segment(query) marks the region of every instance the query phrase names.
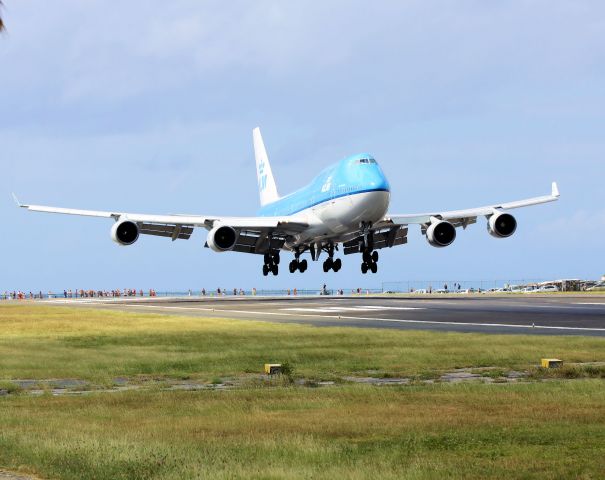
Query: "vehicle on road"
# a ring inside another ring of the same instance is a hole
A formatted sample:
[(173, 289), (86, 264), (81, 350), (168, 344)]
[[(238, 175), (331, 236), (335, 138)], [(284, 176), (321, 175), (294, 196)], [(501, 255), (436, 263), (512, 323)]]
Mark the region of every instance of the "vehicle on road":
[[(324, 251), (327, 257), (323, 263), (323, 272), (340, 271), (343, 261), (334, 255), (339, 251), (346, 255), (360, 253), (362, 274), (378, 272), (379, 249), (407, 244), (408, 225), (418, 225), (430, 246), (440, 248), (450, 246), (456, 238), (457, 227), (465, 228), (477, 221), (478, 217), (485, 217), (489, 234), (496, 238), (508, 238), (516, 232), (517, 222), (509, 210), (556, 201), (559, 197), (558, 185), (553, 181), (550, 195), (462, 210), (439, 210), (423, 213), (399, 214), (388, 212), (391, 187), (384, 173), (373, 156), (366, 153), (353, 155), (324, 170), (305, 187), (283, 197), (279, 195), (269, 160), (259, 128), (254, 128), (253, 135), (257, 178), (261, 207), (256, 216), (238, 217), (215, 215), (184, 215), (142, 214), (118, 211), (98, 211), (23, 204), (15, 198), (17, 205), (31, 211), (111, 218), (114, 222), (110, 232), (111, 238), (121, 246), (133, 245), (142, 234), (166, 237), (173, 240), (190, 238), (195, 228), (205, 228), (208, 232), (205, 246), (216, 252), (239, 252), (257, 254), (263, 259), (262, 271), (265, 276), (269, 274), (278, 275), (281, 251), (294, 255), (288, 266), (290, 273), (307, 271), (308, 261), (301, 256), (308, 252), (312, 261), (318, 261)], [(227, 190), (225, 195), (234, 193)]]
[(559, 292), (559, 289), (554, 285), (548, 285), (546, 286), (540, 287), (538, 290), (538, 292)]
[(595, 285), (587, 289), (587, 291), (605, 291), (605, 282), (600, 282)]

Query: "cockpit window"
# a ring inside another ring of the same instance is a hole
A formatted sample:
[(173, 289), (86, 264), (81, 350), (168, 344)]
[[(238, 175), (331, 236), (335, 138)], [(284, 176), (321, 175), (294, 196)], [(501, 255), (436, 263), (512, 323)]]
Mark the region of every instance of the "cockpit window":
[(360, 158), (358, 162), (362, 164), (376, 164), (376, 161), (372, 158), (362, 158), (361, 160)]

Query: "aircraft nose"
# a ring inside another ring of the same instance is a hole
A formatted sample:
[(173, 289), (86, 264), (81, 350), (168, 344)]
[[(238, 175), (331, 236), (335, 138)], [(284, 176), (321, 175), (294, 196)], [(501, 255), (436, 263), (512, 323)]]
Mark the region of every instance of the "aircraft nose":
[(389, 191), (390, 189), (389, 184), (384, 174), (378, 165), (375, 165), (371, 172), (368, 176), (369, 183), (371, 188)]

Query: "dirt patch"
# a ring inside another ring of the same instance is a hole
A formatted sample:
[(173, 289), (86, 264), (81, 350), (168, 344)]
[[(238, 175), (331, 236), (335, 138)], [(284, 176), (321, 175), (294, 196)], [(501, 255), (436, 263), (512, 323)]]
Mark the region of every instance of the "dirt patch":
[[(121, 377), (114, 379), (112, 386), (98, 385), (80, 379), (13, 379), (5, 381), (0, 380), (4, 385), (11, 384), (13, 388), (0, 387), (0, 396), (23, 394), (30, 395), (40, 395), (49, 394), (54, 396), (69, 395), (85, 395), (93, 393), (118, 393), (123, 391), (156, 389), (166, 391), (186, 391), (223, 390), (256, 386), (269, 387), (283, 385), (286, 379), (288, 383), (311, 388), (336, 386), (343, 383), (358, 383), (379, 386), (416, 385), (420, 384), (469, 382), (476, 383), (510, 383), (522, 381), (541, 381), (553, 377), (571, 380), (586, 376), (554, 375), (561, 372), (542, 372), (541, 376), (536, 375), (537, 366), (527, 371), (504, 370), (497, 367), (482, 367), (480, 368), (462, 368), (449, 372), (406, 377), (354, 376), (346, 376), (330, 381), (321, 381), (314, 379), (299, 378), (295, 380), (281, 375), (243, 375), (239, 377), (215, 380), (211, 382), (191, 379), (183, 380), (158, 377)], [(603, 368), (605, 362), (591, 362), (578, 364), (568, 364), (568, 367), (587, 369)], [(4, 480), (5, 473), (0, 470), (0, 480)], [(369, 371), (370, 375), (377, 372)]]
[(3, 470), (0, 470), (0, 480), (40, 480), (40, 478), (38, 477), (20, 473), (11, 472)]

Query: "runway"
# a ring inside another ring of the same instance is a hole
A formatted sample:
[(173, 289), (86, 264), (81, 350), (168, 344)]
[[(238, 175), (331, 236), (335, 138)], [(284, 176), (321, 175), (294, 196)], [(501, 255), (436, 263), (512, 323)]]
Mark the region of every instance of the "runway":
[(448, 332), (475, 332), (488, 333), (605, 336), (605, 296), (532, 296), (528, 295), (494, 296), (361, 296), (336, 297), (238, 297), (130, 298), (108, 299), (52, 300), (53, 304), (68, 304), (97, 308), (179, 315), (228, 318), (306, 324), (318, 326), (337, 326), (375, 328), (430, 330)]

